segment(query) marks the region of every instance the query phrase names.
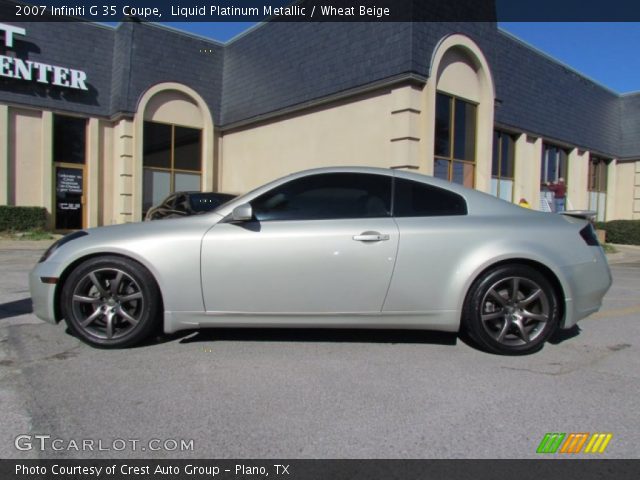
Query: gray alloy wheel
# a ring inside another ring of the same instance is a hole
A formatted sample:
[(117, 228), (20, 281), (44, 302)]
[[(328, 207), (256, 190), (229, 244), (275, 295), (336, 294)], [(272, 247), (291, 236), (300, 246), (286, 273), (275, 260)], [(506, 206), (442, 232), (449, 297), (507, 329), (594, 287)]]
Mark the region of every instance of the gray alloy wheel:
[(92, 345), (106, 348), (130, 346), (137, 343), (150, 334), (153, 328), (157, 325), (159, 297), (158, 290), (154, 280), (146, 269), (137, 263), (120, 257), (98, 257), (84, 262), (73, 271), (64, 284), (62, 295), (63, 314), (71, 330), (82, 340)]
[(484, 274), (473, 284), (465, 305), (463, 320), (469, 334), (480, 346), (492, 352), (504, 354), (528, 354), (539, 350), (547, 339), (554, 333), (558, 323), (558, 302), (553, 287), (546, 277), (533, 268), (521, 265), (499, 267)]

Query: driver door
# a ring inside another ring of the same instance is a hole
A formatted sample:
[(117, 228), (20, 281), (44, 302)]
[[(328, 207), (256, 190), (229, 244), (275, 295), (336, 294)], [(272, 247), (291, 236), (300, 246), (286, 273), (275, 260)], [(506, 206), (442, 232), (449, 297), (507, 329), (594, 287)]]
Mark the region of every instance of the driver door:
[(202, 247), (202, 273), (203, 295), (207, 312), (265, 314), (379, 313), (390, 282), (398, 246), (398, 227), (390, 216), (391, 176), (353, 173), (325, 173), (298, 178), (274, 188), (251, 202), (254, 220), (243, 223), (222, 222), (213, 227), (204, 237)]

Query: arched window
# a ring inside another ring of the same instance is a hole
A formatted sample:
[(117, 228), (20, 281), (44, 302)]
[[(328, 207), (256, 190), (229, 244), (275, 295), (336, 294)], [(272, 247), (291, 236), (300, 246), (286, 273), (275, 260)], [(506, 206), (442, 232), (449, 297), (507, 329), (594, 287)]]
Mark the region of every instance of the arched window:
[[(426, 90), (428, 109), (433, 108), (433, 123), (426, 124), (433, 129), (433, 148), (425, 153), (433, 159), (433, 175), (472, 188), (489, 191), (491, 187), (491, 149), (493, 137), (494, 102), (495, 96), (493, 82), (487, 61), (479, 47), (470, 38), (456, 33), (442, 39), (436, 48), (432, 59), (430, 77)], [(431, 173), (431, 166), (427, 163), (427, 172)]]

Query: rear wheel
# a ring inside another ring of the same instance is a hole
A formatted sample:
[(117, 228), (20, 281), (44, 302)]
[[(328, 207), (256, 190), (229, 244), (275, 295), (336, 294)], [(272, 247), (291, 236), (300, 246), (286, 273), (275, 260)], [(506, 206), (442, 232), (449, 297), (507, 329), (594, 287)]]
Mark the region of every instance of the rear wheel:
[(473, 283), (466, 300), (463, 313), (463, 321), (469, 335), (480, 347), (495, 353), (510, 355), (520, 355), (532, 353), (539, 350), (556, 329), (559, 321), (558, 314), (558, 299), (550, 282), (543, 274), (531, 267), (523, 265), (504, 265), (487, 272)]
[(84, 342), (97, 347), (106, 348), (118, 348), (127, 347), (138, 343), (150, 335), (158, 325), (159, 317), (160, 294), (154, 278), (145, 268), (136, 262), (116, 256), (104, 256), (90, 259), (79, 265), (69, 276), (64, 284), (61, 297), (63, 314), (66, 322), (74, 334)]

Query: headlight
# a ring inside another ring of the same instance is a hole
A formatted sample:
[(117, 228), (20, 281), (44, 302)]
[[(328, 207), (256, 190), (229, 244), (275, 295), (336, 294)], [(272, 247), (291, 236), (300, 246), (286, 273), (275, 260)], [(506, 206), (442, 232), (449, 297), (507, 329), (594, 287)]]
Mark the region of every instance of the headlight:
[(73, 232), (66, 235), (52, 244), (45, 252), (39, 260), (39, 263), (46, 261), (53, 252), (58, 248), (68, 242), (81, 237), (88, 235), (86, 231), (81, 230), (79, 231)]

